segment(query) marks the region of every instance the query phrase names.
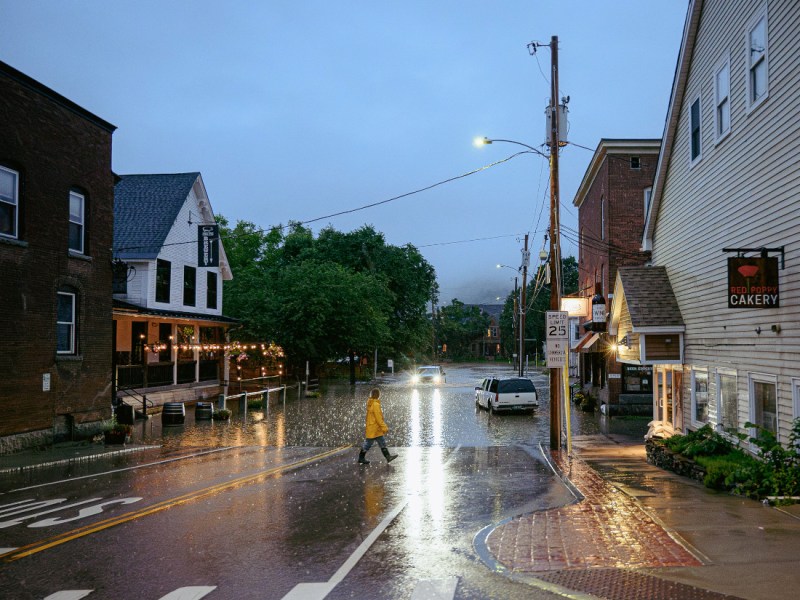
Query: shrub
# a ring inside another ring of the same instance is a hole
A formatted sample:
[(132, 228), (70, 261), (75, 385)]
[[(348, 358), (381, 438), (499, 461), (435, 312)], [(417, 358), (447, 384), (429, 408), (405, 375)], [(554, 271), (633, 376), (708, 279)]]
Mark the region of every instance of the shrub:
[(711, 426), (707, 424), (698, 430), (690, 432), (685, 435), (676, 435), (669, 438), (666, 441), (667, 446), (674, 452), (678, 453), (690, 458), (694, 458), (698, 456), (707, 456), (722, 455), (730, 453), (734, 447), (732, 443), (722, 436), (712, 430)]

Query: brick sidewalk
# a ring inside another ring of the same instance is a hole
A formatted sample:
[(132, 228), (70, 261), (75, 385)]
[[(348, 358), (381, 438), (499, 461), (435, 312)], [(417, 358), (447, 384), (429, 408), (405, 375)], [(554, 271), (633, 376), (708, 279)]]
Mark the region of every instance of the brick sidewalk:
[(552, 457), (558, 470), (568, 478), (585, 497), (573, 505), (552, 509), (515, 518), (494, 530), (487, 539), (488, 548), (498, 561), (512, 572), (537, 573), (567, 569), (610, 568), (676, 567), (702, 566), (701, 562), (646, 513), (635, 500), (608, 483), (580, 459), (569, 460), (563, 453), (553, 453)]

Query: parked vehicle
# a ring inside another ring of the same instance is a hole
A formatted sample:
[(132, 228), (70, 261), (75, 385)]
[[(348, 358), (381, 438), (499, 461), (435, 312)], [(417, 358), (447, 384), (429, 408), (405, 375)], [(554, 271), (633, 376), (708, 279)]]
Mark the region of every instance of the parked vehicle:
[(475, 388), (476, 394), (476, 403), (479, 407), (484, 408), (494, 413), (500, 411), (510, 411), (533, 410), (538, 406), (538, 396), (534, 384), (530, 379), (517, 377), (501, 378), (492, 376), (483, 379), (481, 385)]
[(439, 366), (421, 366), (417, 368), (412, 376), (412, 384), (438, 384), (446, 382), (446, 375), (443, 369)]

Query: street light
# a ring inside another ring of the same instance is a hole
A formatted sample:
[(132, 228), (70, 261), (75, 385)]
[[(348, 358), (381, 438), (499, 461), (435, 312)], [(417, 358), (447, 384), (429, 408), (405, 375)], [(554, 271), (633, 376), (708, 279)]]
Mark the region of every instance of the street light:
[(527, 148), (530, 152), (541, 155), (543, 157), (549, 159), (549, 156), (540, 150), (534, 147), (524, 143), (512, 140), (495, 138), (491, 139), (486, 137), (481, 138), (476, 136), (473, 141), (473, 145), (477, 147), (481, 147), (485, 145), (490, 145), (495, 142), (509, 143), (521, 146)]

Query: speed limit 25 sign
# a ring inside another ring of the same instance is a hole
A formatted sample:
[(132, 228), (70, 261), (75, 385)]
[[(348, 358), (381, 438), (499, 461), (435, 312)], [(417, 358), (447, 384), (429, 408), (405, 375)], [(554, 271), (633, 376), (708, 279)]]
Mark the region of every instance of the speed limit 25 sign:
[(546, 346), (547, 350), (546, 359), (548, 368), (561, 368), (566, 366), (566, 359), (568, 347), (568, 312), (564, 311), (547, 311), (546, 316), (546, 334), (547, 342)]
[(548, 341), (553, 340), (568, 340), (568, 312), (564, 311), (546, 311), (546, 337)]

